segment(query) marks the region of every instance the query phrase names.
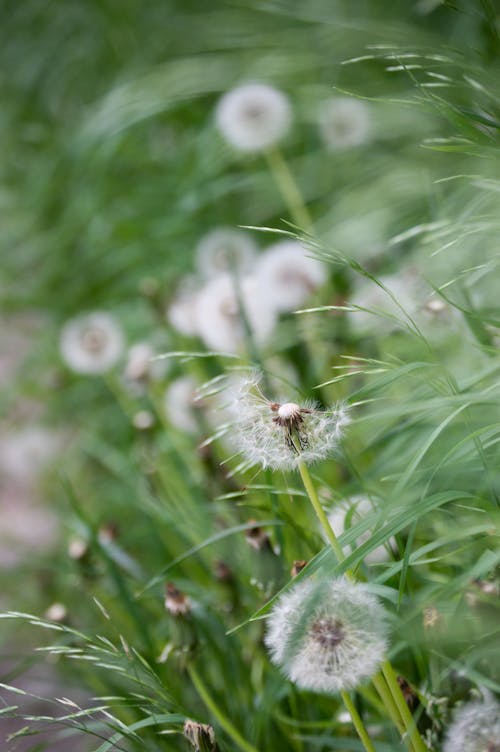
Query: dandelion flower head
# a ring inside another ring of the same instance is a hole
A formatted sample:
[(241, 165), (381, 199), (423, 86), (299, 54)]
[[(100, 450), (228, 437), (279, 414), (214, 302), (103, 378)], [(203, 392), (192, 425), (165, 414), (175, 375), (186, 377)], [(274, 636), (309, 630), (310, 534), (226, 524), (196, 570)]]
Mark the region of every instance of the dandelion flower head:
[(197, 334), (197, 326), (194, 313), (198, 288), (198, 283), (193, 275), (186, 275), (180, 282), (170, 303), (166, 312), (166, 317), (171, 326), (180, 333), (186, 336), (192, 336)]
[[(355, 525), (365, 517), (373, 512), (376, 506), (367, 496), (360, 495), (356, 495), (341, 500), (335, 503), (332, 509), (328, 514), (328, 521), (338, 536), (346, 530)], [(365, 557), (365, 561), (369, 564), (381, 563), (389, 560), (390, 556), (388, 548), (384, 544), (374, 549)], [(368, 530), (360, 534), (351, 546), (352, 549), (361, 545), (370, 539), (373, 531)], [(388, 542), (389, 549), (396, 549), (396, 544), (395, 540), (392, 536)]]
[(291, 110), (287, 97), (280, 91), (270, 85), (259, 83), (250, 83), (235, 88), (228, 92), (220, 99), (216, 109), (216, 124), (227, 142), (239, 151), (251, 153), (263, 151), (278, 142), (285, 134), (290, 126), (291, 118)]
[(268, 467), (283, 470), (297, 468), (300, 462), (312, 463), (332, 455), (337, 448), (344, 427), (349, 421), (346, 407), (341, 405), (325, 410), (316, 409), (314, 403), (308, 402), (301, 405), (291, 401), (272, 402), (265, 397), (259, 386), (260, 377), (256, 375), (242, 381), (234, 412), (236, 416), (235, 425), (234, 441), (240, 452), (251, 465), (259, 464), (264, 468)]
[(456, 712), (455, 717), (448, 730), (442, 752), (500, 752), (500, 704), (493, 699), (489, 699), (484, 702), (476, 701), (465, 704)]
[(370, 113), (366, 103), (350, 97), (334, 97), (322, 102), (319, 109), (319, 126), (321, 135), (327, 148), (333, 151), (346, 149), (361, 145), (368, 140), (371, 126)]
[(326, 273), (324, 265), (319, 261), (307, 255), (306, 249), (298, 242), (291, 240), (286, 240), (274, 244), (261, 256), (257, 269), (257, 274), (264, 294), (272, 299), (278, 311), (292, 311), (306, 301), (326, 280)]
[(212, 230), (201, 238), (196, 249), (196, 258), (198, 269), (203, 277), (208, 278), (227, 272), (244, 272), (249, 270), (255, 258), (257, 249), (252, 237), (249, 233), (230, 227), (220, 227)]
[(265, 642), (272, 659), (294, 683), (305, 689), (330, 693), (354, 688), (374, 674), (384, 659), (387, 646), (387, 627), (385, 611), (376, 598), (369, 591), (366, 585), (351, 582), (344, 578), (324, 578), (318, 580), (310, 579), (298, 583), (278, 599), (268, 618)]
[(181, 376), (172, 381), (167, 388), (164, 395), (164, 410), (167, 420), (174, 426), (185, 433), (196, 434), (199, 429), (199, 425), (196, 415), (196, 410), (199, 406), (197, 403), (197, 385), (193, 378), (189, 376)]
[(60, 342), (60, 350), (63, 360), (70, 369), (78, 373), (89, 374), (97, 374), (105, 372), (111, 369), (122, 355), (124, 347), (124, 337), (120, 326), (113, 316), (105, 312), (97, 311), (73, 318), (66, 323), (61, 331)]

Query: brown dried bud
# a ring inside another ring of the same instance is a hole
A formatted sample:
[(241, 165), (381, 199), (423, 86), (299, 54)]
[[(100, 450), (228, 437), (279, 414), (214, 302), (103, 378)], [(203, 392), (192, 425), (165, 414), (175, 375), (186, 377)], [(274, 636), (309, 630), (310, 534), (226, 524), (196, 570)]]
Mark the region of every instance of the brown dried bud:
[(183, 732), (186, 739), (187, 739), (197, 752), (217, 752), (218, 749), (216, 741), (213, 727), (207, 724), (203, 724), (187, 719), (184, 724)]
[(412, 710), (418, 702), (418, 697), (416, 693), (404, 677), (398, 675), (397, 680), (409, 709)]
[(308, 562), (305, 560), (297, 560), (293, 562), (293, 563), (291, 571), (291, 577), (295, 577), (304, 569)]
[[(255, 525), (255, 526), (246, 530), (245, 535), (246, 540), (249, 545), (256, 550), (260, 551), (266, 548), (272, 548), (267, 533), (259, 526)], [(256, 523), (255, 519), (248, 520), (248, 524)]]
[(191, 612), (191, 603), (189, 598), (176, 587), (174, 583), (168, 582), (166, 585), (165, 607), (168, 612), (175, 616), (186, 615)]
[(434, 606), (430, 606), (425, 608), (423, 612), (423, 623), (424, 629), (431, 629), (435, 627), (442, 621), (442, 617), (438, 610)]
[(98, 533), (98, 538), (100, 543), (104, 545), (111, 543), (117, 540), (119, 533), (119, 524), (115, 521), (109, 521), (100, 526)]
[(222, 582), (230, 582), (233, 578), (233, 574), (231, 570), (227, 564), (223, 560), (218, 560), (215, 564), (214, 571), (216, 579)]

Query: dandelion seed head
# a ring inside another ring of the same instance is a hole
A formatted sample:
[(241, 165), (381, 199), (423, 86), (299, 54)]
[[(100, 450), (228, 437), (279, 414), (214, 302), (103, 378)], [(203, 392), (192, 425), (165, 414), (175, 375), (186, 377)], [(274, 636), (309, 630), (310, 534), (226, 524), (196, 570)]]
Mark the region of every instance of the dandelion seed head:
[(108, 313), (99, 311), (79, 316), (68, 321), (62, 329), (60, 339), (60, 350), (63, 360), (70, 369), (78, 373), (87, 374), (96, 374), (103, 373), (111, 369), (122, 355), (124, 347), (124, 337), (120, 326), (113, 316)]
[(500, 752), (500, 704), (492, 698), (483, 702), (477, 701), (470, 702), (462, 706), (456, 713), (453, 721), (448, 729), (442, 752)]
[(334, 151), (347, 149), (361, 145), (368, 140), (371, 128), (371, 121), (369, 109), (365, 102), (349, 97), (334, 97), (322, 102), (319, 109), (319, 123), (320, 133), (327, 148)]
[(229, 227), (220, 227), (211, 231), (200, 240), (196, 250), (196, 259), (199, 272), (204, 278), (210, 278), (225, 272), (236, 273), (241, 273), (249, 271), (255, 259), (257, 247), (249, 233)]
[(186, 336), (193, 336), (197, 334), (197, 328), (196, 319), (194, 314), (198, 285), (193, 275), (188, 275), (181, 280), (177, 288), (174, 296), (166, 312), (166, 319), (175, 330)]
[(216, 350), (233, 353), (243, 350), (246, 340), (245, 327), (240, 308), (240, 301), (253, 336), (258, 344), (263, 344), (272, 332), (276, 322), (276, 313), (271, 302), (267, 297), (260, 294), (259, 281), (253, 276), (244, 277), (239, 282), (239, 291), (230, 275), (226, 274), (213, 278), (203, 289), (196, 300), (195, 311), (198, 333), (207, 347)]
[(326, 280), (326, 271), (323, 263), (307, 255), (307, 250), (299, 243), (295, 241), (281, 241), (268, 248), (260, 258), (256, 273), (260, 282), (261, 293), (272, 300), (274, 305), (278, 311), (292, 311), (306, 301)]
[(229, 144), (239, 151), (250, 153), (265, 150), (278, 142), (286, 134), (291, 122), (291, 109), (287, 97), (280, 91), (270, 85), (259, 83), (250, 83), (235, 88), (223, 95), (217, 106), (215, 116), (217, 126), (225, 139)]
[(296, 468), (301, 461), (310, 464), (330, 456), (336, 451), (344, 428), (349, 421), (346, 407), (341, 404), (327, 410), (318, 410), (313, 402), (307, 402), (301, 405), (284, 399), (282, 403), (269, 401), (260, 390), (259, 376), (254, 375), (243, 380), (233, 410), (235, 416), (233, 438), (236, 446), (249, 463), (282, 470)]
[(384, 609), (364, 585), (350, 582), (344, 578), (335, 579), (323, 578), (318, 580), (310, 579), (296, 584), (279, 599), (269, 615), (265, 640), (273, 662), (279, 666), (290, 679), (302, 688), (322, 692), (334, 692), (345, 689), (352, 689), (374, 674), (384, 658), (387, 645), (387, 627)]
[(199, 425), (195, 415), (195, 410), (198, 409), (197, 400), (197, 384), (190, 376), (181, 376), (170, 383), (165, 392), (164, 399), (164, 409), (167, 420), (178, 429), (189, 434), (196, 434), (199, 429)]

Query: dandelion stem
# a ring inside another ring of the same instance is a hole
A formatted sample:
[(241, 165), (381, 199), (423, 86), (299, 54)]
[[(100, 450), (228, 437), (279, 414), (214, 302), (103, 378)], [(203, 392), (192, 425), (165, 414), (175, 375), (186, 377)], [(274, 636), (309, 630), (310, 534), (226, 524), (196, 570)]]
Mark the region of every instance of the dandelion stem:
[(294, 222), (303, 230), (308, 231), (312, 229), (312, 220), (296, 182), (280, 150), (275, 148), (266, 152), (266, 156), (270, 170), (275, 180), (284, 199), (290, 214)]
[(231, 722), (222, 712), (216, 704), (205, 686), (192, 663), (188, 668), (189, 675), (200, 697), (219, 724), (233, 741), (239, 749), (245, 752), (258, 752), (257, 748), (247, 742)]
[[(338, 561), (341, 562), (345, 557), (341, 546), (335, 534), (321, 505), (315, 488), (306, 465), (300, 460), (298, 467), (306, 492), (319, 520)], [(347, 576), (352, 576), (350, 572), (346, 572)]]
[(382, 674), (378, 673), (372, 677), (372, 682), (376, 689), (389, 715), (402, 737), (405, 735), (405, 727), (402, 721), (397, 707), (390, 691)]
[(427, 747), (424, 743), (419, 733), (414, 719), (409, 709), (397, 680), (397, 677), (391, 664), (388, 660), (382, 664), (382, 671), (393, 698), (404, 724), (413, 748), (415, 752), (427, 752)]
[(341, 691), (340, 693), (345, 706), (349, 713), (350, 713), (353, 724), (364, 747), (367, 752), (375, 752), (375, 749), (368, 735), (361, 718), (349, 694), (345, 691)]

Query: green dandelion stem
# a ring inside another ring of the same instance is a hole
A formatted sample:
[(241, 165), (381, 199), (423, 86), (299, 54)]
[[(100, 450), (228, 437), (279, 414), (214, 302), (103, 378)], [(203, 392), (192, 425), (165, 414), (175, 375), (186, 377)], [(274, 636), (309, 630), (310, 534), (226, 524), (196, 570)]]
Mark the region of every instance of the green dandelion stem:
[(276, 148), (266, 152), (266, 156), (269, 168), (282, 195), (294, 223), (303, 230), (308, 231), (312, 229), (312, 220), (296, 182), (280, 150)]
[(244, 752), (259, 752), (254, 746), (244, 739), (244, 738), (228, 718), (222, 712), (216, 704), (193, 665), (188, 666), (189, 675), (200, 697), (208, 709), (221, 727), (233, 741), (238, 748)]
[[(338, 561), (342, 561), (345, 557), (341, 546), (334, 532), (322, 507), (307, 467), (301, 460), (298, 466), (302, 481), (310, 501), (315, 511), (319, 521), (325, 533)], [(346, 575), (352, 578), (352, 573), (347, 570)]]
[(360, 739), (366, 751), (367, 752), (375, 752), (375, 749), (371, 741), (363, 724), (363, 722), (349, 694), (345, 691), (341, 691), (340, 694), (346, 708), (350, 714), (353, 724)]
[(428, 748), (424, 743), (417, 729), (415, 720), (410, 711), (397, 680), (396, 674), (390, 662), (386, 660), (382, 665), (382, 671), (395, 703), (398, 709), (403, 722), (412, 745), (414, 752), (428, 752)]
[(395, 702), (385, 680), (383, 675), (378, 673), (372, 677), (372, 682), (380, 697), (384, 705), (386, 710), (402, 737), (406, 734), (406, 730)]

